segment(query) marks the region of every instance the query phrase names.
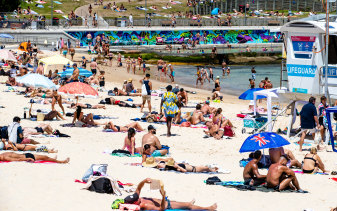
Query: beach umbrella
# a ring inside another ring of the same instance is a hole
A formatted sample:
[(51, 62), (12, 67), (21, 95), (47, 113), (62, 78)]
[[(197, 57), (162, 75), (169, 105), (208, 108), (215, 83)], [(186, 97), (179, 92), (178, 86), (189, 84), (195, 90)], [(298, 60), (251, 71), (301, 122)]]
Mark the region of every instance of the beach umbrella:
[[(59, 74), (62, 78), (65, 77), (69, 77), (73, 74), (74, 68), (68, 68), (64, 71), (59, 73)], [(92, 72), (88, 70), (82, 68), (78, 68), (79, 70), (79, 75), (81, 76), (88, 77), (92, 76)]]
[(215, 8), (211, 11), (211, 15), (218, 15), (219, 11), (219, 8)]
[(3, 38), (14, 39), (14, 37), (8, 34), (0, 34), (0, 38)]
[[(260, 88), (252, 88), (254, 89), (250, 89), (246, 91), (239, 96), (239, 99), (246, 100), (254, 100), (254, 92), (259, 91), (264, 89)], [(266, 96), (259, 95), (255, 98), (258, 99), (266, 98)]]
[(98, 92), (93, 88), (89, 85), (84, 83), (78, 82), (71, 82), (73, 83), (69, 83), (59, 88), (58, 92), (61, 93), (69, 95), (79, 96), (90, 97), (98, 97)]
[(26, 85), (24, 86), (28, 86), (38, 88), (57, 89), (57, 86), (48, 78), (42, 75), (34, 73), (30, 73), (16, 79), (17, 82)]
[(272, 148), (276, 148), (290, 144), (286, 139), (279, 135), (275, 133), (271, 132), (261, 132), (263, 133), (254, 134), (248, 137), (244, 142), (241, 147), (239, 151), (240, 153), (247, 152), (252, 152), (258, 150)]
[(4, 59), (6, 61), (12, 61), (16, 62), (17, 60), (12, 52), (6, 49), (2, 49), (1, 51), (0, 49), (0, 60)]

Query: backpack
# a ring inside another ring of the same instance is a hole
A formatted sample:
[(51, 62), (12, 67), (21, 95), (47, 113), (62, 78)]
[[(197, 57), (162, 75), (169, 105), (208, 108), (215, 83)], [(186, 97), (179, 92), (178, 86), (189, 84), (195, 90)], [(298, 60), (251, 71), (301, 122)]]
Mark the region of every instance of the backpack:
[(222, 181), (216, 176), (213, 177), (209, 177), (206, 181), (206, 184), (211, 185), (215, 185), (215, 183), (220, 182)]
[(224, 132), (224, 136), (233, 137), (235, 134), (231, 127), (227, 125), (226, 127), (225, 125)]
[(110, 179), (102, 177), (94, 181), (92, 181), (90, 188), (89, 186), (89, 191), (93, 191), (99, 193), (104, 193), (113, 194), (114, 192), (111, 183)]
[(8, 126), (3, 126), (1, 129), (1, 133), (0, 131), (1, 135), (1, 138), (4, 139), (8, 139)]

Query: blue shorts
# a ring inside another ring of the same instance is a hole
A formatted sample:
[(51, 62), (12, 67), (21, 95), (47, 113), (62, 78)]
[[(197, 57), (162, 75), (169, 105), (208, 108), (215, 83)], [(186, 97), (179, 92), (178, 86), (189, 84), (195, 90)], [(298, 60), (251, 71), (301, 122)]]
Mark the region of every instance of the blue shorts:
[(159, 150), (154, 150), (156, 151), (153, 151), (152, 155), (153, 157), (157, 157), (162, 156)]

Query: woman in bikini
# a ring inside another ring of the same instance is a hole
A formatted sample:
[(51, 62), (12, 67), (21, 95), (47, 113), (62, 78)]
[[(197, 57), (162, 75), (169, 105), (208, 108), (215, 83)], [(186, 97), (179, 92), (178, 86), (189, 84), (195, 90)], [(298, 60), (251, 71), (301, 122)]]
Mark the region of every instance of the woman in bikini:
[(182, 172), (182, 173), (191, 172), (197, 173), (198, 172), (217, 172), (218, 168), (211, 168), (207, 166), (193, 166), (187, 163), (178, 163), (174, 161), (175, 160), (171, 158), (167, 161), (159, 161), (158, 165), (157, 163), (157, 168), (161, 170), (172, 170)]
[(307, 173), (309, 174), (318, 172), (319, 168), (320, 169), (324, 172), (322, 173), (326, 173), (328, 172), (325, 168), (323, 162), (322, 162), (320, 157), (317, 154), (317, 149), (316, 147), (312, 147), (310, 150), (310, 153), (306, 154), (302, 163), (302, 167), (303, 173)]
[(126, 61), (126, 67), (127, 73), (129, 73), (131, 68), (131, 61), (130, 56), (129, 56)]
[(53, 149), (49, 149), (45, 146), (38, 146), (23, 144), (15, 144), (11, 142), (10, 142), (7, 144), (6, 145), (4, 141), (0, 144), (3, 150), (20, 151), (31, 151), (42, 152), (53, 153), (57, 153), (58, 151)]
[(223, 115), (220, 113), (222, 113), (222, 109), (220, 108), (218, 108), (215, 113), (212, 120), (213, 120), (213, 123), (219, 126), (223, 125), (222, 124)]
[(141, 56), (142, 55), (139, 55), (138, 60), (139, 70), (141, 70), (141, 65), (143, 60)]
[(135, 58), (133, 58), (131, 63), (132, 65), (132, 70), (135, 75), (136, 69), (136, 62)]
[(130, 155), (134, 155), (136, 153), (140, 153), (141, 148), (140, 147), (138, 148), (135, 147), (135, 138), (136, 130), (133, 128), (129, 128), (128, 131), (128, 133), (124, 140), (124, 145), (122, 149), (123, 151), (125, 148), (132, 154)]
[(64, 108), (62, 104), (62, 96), (58, 94), (57, 90), (53, 90), (52, 97), (52, 111), (56, 111), (55, 109), (55, 105), (57, 102), (59, 106), (62, 110), (63, 114), (65, 114), (65, 112)]
[(74, 113), (74, 117), (72, 123), (73, 124), (75, 124), (76, 120), (88, 125), (92, 125), (95, 126), (100, 124), (96, 122), (93, 119), (93, 115), (94, 114), (90, 113), (86, 115), (84, 115), (82, 111), (82, 107), (81, 106), (77, 106), (77, 108), (75, 112)]
[(134, 122), (129, 124), (125, 126), (120, 126), (114, 125), (111, 121), (107, 123), (106, 123), (104, 127), (103, 127), (105, 130), (110, 129), (114, 131), (115, 132), (126, 132), (130, 129), (128, 128), (133, 128), (138, 131), (142, 131), (144, 130), (140, 125), (138, 122)]

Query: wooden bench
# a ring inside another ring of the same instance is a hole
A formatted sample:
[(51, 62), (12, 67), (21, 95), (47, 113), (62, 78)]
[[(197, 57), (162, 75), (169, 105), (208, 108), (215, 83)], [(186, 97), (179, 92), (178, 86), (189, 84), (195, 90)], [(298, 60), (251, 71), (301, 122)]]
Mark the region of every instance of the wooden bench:
[(162, 21), (161, 24), (163, 26), (171, 26), (171, 21)]
[(199, 26), (199, 23), (201, 27), (202, 26), (202, 22), (198, 23), (198, 21), (196, 20), (191, 20), (189, 25), (192, 26)]
[(274, 20), (270, 20), (272, 21), (268, 21), (268, 26), (280, 26), (280, 21)]

